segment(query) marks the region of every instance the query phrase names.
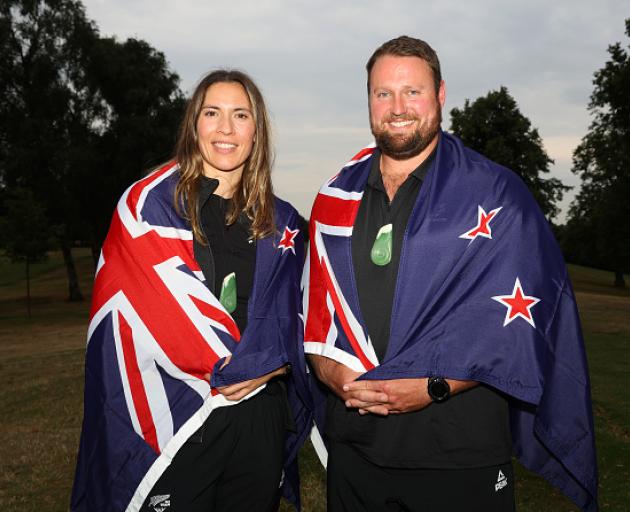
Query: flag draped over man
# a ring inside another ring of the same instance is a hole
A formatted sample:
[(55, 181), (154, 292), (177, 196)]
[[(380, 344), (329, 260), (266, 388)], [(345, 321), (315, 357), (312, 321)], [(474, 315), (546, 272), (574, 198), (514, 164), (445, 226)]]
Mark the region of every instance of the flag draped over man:
[(360, 379), (383, 380), (439, 376), (453, 379), (478, 381), (505, 393), (509, 398), (513, 449), (521, 462), (559, 488), (585, 511), (597, 510), (597, 474), (588, 371), (575, 300), (564, 262), (547, 222), (522, 181), (510, 171), (464, 147), (457, 138), (440, 131), (436, 160), (421, 188), (405, 232), (393, 305), (389, 343), (384, 359), (379, 362), (362, 316), (353, 272), (351, 239), (355, 220), (372, 163), (373, 147), (362, 150), (333, 178), (322, 187), (316, 199), (310, 221), (311, 249), (304, 275), (305, 351), (333, 359), (362, 374)]

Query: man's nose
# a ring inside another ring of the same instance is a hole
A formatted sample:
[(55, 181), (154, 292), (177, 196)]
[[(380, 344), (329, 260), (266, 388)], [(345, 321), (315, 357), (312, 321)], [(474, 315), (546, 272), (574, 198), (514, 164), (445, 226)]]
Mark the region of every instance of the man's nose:
[(392, 113), (395, 115), (403, 115), (406, 111), (406, 105), (402, 94), (394, 94), (393, 96)]

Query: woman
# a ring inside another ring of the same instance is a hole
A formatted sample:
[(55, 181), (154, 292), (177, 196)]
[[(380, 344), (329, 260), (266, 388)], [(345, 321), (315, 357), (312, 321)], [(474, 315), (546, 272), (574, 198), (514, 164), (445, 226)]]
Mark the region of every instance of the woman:
[[(271, 155), (269, 122), (262, 95), (251, 79), (240, 71), (217, 70), (204, 77), (190, 99), (179, 132), (175, 161), (132, 186), (121, 199), (103, 250), (103, 263), (97, 274), (86, 364), (86, 409), (72, 505), (73, 510), (214, 511), (277, 510), (283, 466), (293, 463), (308, 421), (300, 340), (299, 307), (299, 282), (303, 250), (296, 210), (273, 196), (270, 175)], [(150, 303), (145, 332), (135, 324), (126, 302), (118, 308), (120, 319), (113, 321), (115, 343), (109, 344), (103, 308), (121, 296), (101, 293), (120, 277), (109, 271), (119, 259), (123, 281), (138, 280), (134, 311)], [(122, 370), (125, 401), (103, 390), (107, 361), (115, 359)], [(289, 478), (292, 484), (284, 493), (298, 502), (297, 480)], [(135, 243), (145, 240), (147, 245), (139, 255)], [(159, 409), (160, 398), (168, 411)]]

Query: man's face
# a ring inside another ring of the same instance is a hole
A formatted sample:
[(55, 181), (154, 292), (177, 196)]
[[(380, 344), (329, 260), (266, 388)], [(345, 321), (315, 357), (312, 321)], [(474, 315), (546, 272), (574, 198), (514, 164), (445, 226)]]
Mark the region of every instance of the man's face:
[(417, 57), (405, 57), (385, 55), (375, 62), (370, 75), (369, 105), (371, 130), (381, 151), (386, 155), (397, 160), (405, 160), (420, 154), (437, 136), (441, 122), (441, 111), (445, 98), (445, 89), (443, 81), (436, 96), (432, 70), (425, 61)]

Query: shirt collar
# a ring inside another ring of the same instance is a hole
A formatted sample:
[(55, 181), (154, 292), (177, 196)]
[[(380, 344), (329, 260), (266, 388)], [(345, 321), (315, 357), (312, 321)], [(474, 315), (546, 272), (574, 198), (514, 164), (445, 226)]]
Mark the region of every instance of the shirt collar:
[[(380, 171), (380, 160), (381, 152), (378, 148), (374, 151), (371, 169), (367, 183), (373, 188), (375, 188), (384, 192), (385, 191), (382, 178), (382, 175)], [(420, 181), (423, 181), (431, 167), (437, 153), (437, 149), (438, 145), (436, 145), (432, 152), (428, 156), (412, 173), (408, 176), (412, 176)]]
[(211, 178), (201, 175), (199, 179), (198, 200), (199, 208), (203, 207), (203, 206), (213, 193), (215, 192), (219, 185), (218, 179)]

